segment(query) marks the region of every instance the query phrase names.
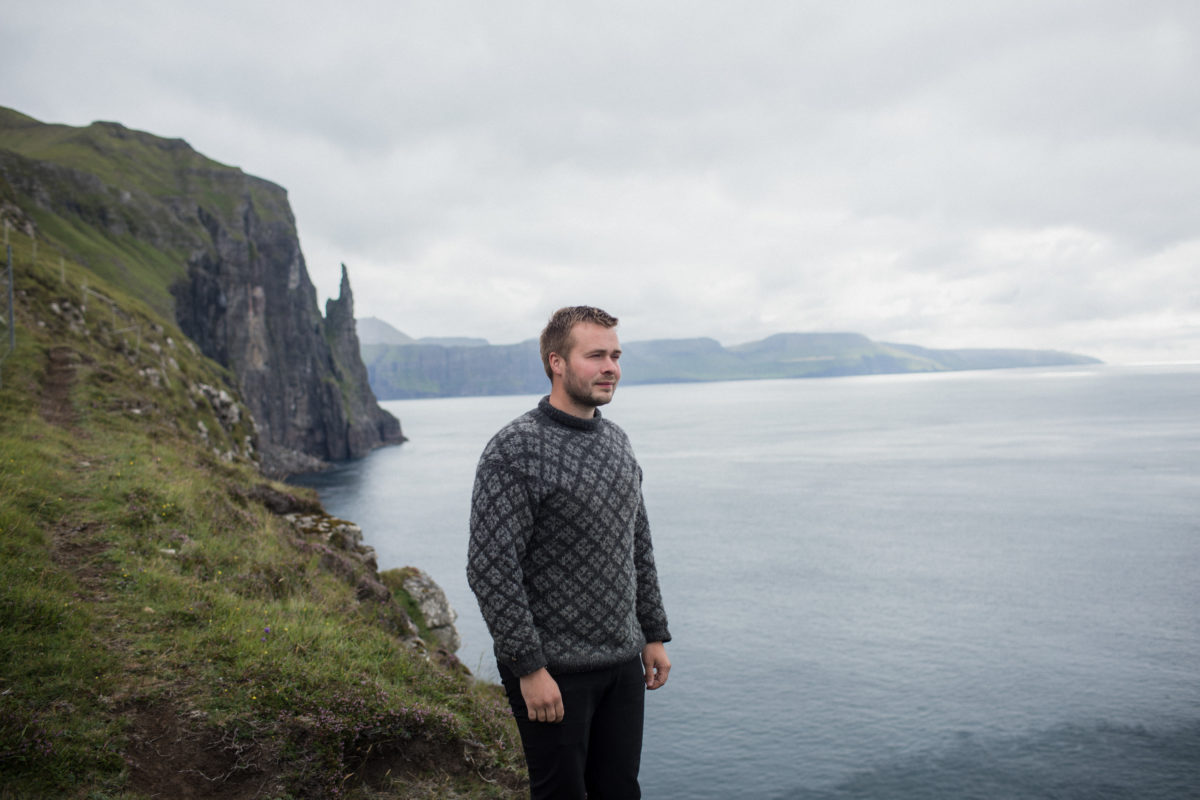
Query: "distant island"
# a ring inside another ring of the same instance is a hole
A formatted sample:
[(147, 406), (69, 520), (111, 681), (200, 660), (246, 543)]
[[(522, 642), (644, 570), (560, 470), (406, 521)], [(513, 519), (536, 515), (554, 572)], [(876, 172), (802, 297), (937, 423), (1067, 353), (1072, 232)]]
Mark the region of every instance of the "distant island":
[[(782, 333), (729, 348), (710, 338), (664, 339), (623, 343), (623, 382), (630, 384), (676, 383), (733, 380), (830, 377), (857, 375), (1013, 368), (1101, 363), (1096, 357), (1051, 350), (1009, 349), (932, 349), (906, 344), (876, 342), (858, 333)], [(371, 389), (379, 400), (416, 398), (539, 393), (548, 387), (535, 338), (510, 345), (492, 345), (485, 340), (458, 338), (413, 339), (379, 318), (357, 319), (358, 338)]]

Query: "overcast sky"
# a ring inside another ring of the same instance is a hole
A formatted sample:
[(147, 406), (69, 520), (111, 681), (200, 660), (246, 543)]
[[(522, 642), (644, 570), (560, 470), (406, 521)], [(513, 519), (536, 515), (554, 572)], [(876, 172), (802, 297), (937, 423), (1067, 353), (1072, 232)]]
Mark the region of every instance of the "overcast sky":
[(7, 2), (0, 24), (0, 102), (44, 121), (81, 125), (100, 119), (187, 141), (204, 154), (287, 188), (320, 302), (338, 292), (339, 264), (348, 265), (358, 316), (378, 316), (413, 336), (466, 335), (506, 344), (535, 336), (551, 311), (565, 304), (598, 304), (620, 317), (624, 340), (710, 336), (731, 345), (786, 331), (855, 331), (877, 339), (940, 347), (1012, 346), (1074, 350), (1118, 362), (1200, 360), (1200, 3), (1190, 0), (970, 0), (891, 2), (382, 2), (200, 2)]

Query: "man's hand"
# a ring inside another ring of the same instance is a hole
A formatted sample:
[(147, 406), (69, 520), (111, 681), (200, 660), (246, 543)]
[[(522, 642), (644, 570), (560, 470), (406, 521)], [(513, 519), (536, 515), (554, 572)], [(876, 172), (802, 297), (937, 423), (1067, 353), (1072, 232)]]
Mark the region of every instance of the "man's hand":
[(564, 717), (564, 708), (560, 691), (557, 683), (545, 667), (520, 677), (520, 688), (527, 710), (528, 718), (532, 721), (554, 723), (561, 722)]
[(647, 689), (654, 690), (664, 685), (667, 681), (671, 665), (664, 646), (662, 642), (653, 642), (646, 644), (642, 652), (642, 661), (645, 671), (645, 680)]

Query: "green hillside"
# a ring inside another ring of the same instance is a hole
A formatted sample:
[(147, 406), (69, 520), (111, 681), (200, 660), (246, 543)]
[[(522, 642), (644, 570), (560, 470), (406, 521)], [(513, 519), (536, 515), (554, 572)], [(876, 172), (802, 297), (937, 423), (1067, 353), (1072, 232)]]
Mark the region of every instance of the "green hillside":
[[(81, 246), (40, 217), (36, 262), (26, 220), (12, 203), (1, 208), (15, 260), (15, 316), (9, 319), (0, 273), (0, 552), (0, 798), (398, 798), (521, 797), (523, 777), (516, 731), (497, 687), (477, 684), (455, 659), (418, 635), (422, 622), (392, 573), (379, 574), (352, 526), (324, 515), (314, 496), (262, 479), (255, 462), (255, 431), (227, 371), (200, 355), (143, 290), (107, 280), (95, 260), (118, 256), (134, 240), (88, 241), (86, 264), (67, 255)], [(65, 140), (28, 142), (23, 146), (75, 148), (86, 158), (87, 142)], [(156, 178), (138, 173), (147, 192), (157, 189)], [(16, 350), (7, 354), (9, 325), (15, 326)], [(187, 164), (167, 153), (161, 166)]]
[[(202, 156), (181, 139), (168, 140), (125, 128), (115, 123), (97, 122), (83, 128), (42, 123), (11, 109), (0, 107), (0, 164), (7, 176), (3, 199), (10, 202), (27, 187), (38, 185), (44, 202), (20, 204), (36, 223), (40, 236), (55, 240), (78, 257), (88, 269), (148, 303), (161, 316), (173, 319), (170, 286), (183, 277), (189, 254), (208, 238), (198, 220), (189, 225), (163, 207), (181, 204), (233, 213), (233, 199), (248, 195), (261, 217), (278, 219), (289, 214), (273, 195), (279, 188)], [(55, 203), (61, 197), (71, 198), (65, 206)]]

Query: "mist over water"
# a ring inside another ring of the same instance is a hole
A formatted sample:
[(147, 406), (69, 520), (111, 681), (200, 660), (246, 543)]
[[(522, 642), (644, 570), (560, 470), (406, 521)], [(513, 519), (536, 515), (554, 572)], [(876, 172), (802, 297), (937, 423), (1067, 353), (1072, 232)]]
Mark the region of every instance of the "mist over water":
[[(1200, 367), (1085, 368), (625, 387), (603, 412), (627, 430), (646, 474), (644, 487), (673, 636), (671, 683), (649, 696), (643, 783), (646, 798), (792, 798), (1200, 797), (1200, 461)], [(382, 567), (419, 565), (443, 585), (459, 615), (463, 661), (480, 675), (494, 677), (489, 640), (464, 578), (468, 508), (475, 461), (491, 434), (537, 401), (533, 396), (392, 402), (385, 405), (400, 417), (410, 442), (302, 481), (319, 487), (328, 511), (360, 523)]]

